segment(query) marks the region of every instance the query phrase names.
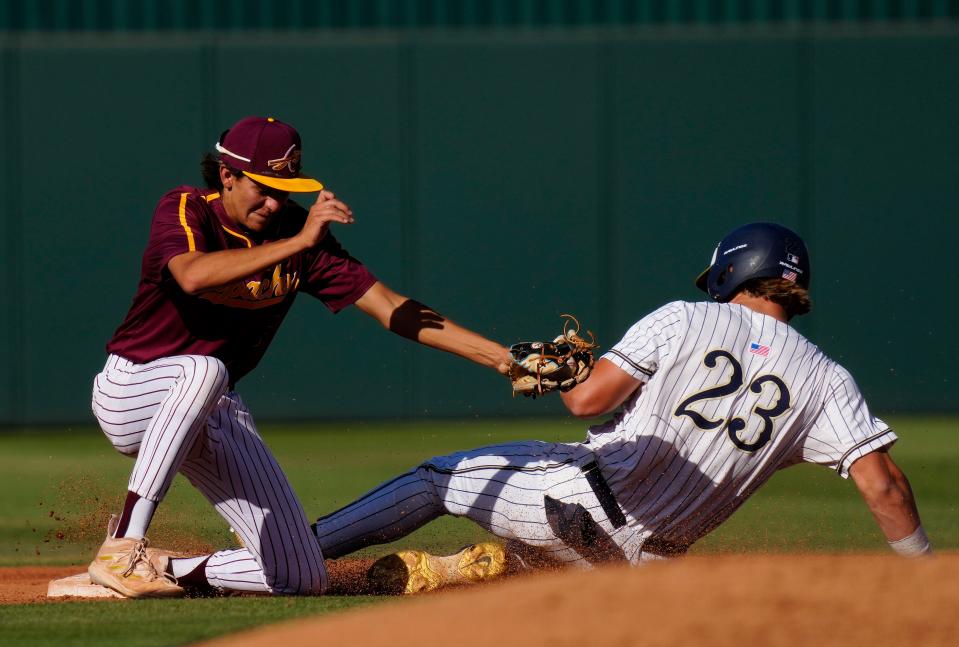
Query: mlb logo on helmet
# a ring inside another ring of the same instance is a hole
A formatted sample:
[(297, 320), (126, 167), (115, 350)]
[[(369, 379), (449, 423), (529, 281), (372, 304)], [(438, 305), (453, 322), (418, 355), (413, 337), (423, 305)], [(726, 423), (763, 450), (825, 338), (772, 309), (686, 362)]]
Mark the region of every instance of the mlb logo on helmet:
[(301, 145), (300, 135), (293, 127), (270, 117), (248, 117), (239, 121), (222, 134), (215, 147), (220, 154), (220, 159), (227, 167), (239, 171), (259, 183), (282, 191), (295, 192), (312, 192), (322, 190), (323, 184), (313, 178), (300, 173)]

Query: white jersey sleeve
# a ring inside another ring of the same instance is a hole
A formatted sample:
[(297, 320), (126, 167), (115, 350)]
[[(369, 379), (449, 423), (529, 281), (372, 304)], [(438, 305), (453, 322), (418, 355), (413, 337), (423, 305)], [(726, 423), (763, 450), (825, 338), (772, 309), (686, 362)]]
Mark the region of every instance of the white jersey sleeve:
[(667, 357), (674, 353), (687, 329), (686, 314), (681, 302), (674, 302), (662, 306), (639, 321), (630, 328), (622, 339), (603, 355), (601, 359), (606, 359), (637, 379), (645, 383), (654, 375)]
[(872, 416), (863, 396), (851, 375), (846, 369), (836, 364), (822, 409), (811, 426), (801, 450), (801, 461), (824, 465), (836, 470), (842, 478), (848, 478), (849, 467), (858, 459), (869, 453), (892, 445), (897, 439), (895, 433), (879, 418)]

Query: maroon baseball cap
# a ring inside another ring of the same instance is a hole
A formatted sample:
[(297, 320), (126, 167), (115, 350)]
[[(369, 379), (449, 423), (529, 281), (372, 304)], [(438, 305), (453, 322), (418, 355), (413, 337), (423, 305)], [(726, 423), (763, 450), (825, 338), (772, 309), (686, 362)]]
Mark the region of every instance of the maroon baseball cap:
[(301, 139), (297, 131), (291, 126), (270, 117), (248, 117), (239, 121), (221, 135), (215, 146), (221, 161), (230, 168), (240, 171), (255, 181), (278, 190), (293, 192), (319, 192), (323, 187), (321, 182), (300, 173)]

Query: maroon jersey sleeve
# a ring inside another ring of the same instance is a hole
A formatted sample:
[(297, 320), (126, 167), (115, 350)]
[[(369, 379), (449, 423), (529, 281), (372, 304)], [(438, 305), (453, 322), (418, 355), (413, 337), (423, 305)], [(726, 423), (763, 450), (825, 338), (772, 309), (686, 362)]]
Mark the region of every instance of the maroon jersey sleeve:
[[(188, 187), (184, 187), (166, 194), (158, 204), (153, 219), (150, 243), (151, 268), (161, 273), (171, 258), (184, 253), (194, 251), (208, 252), (206, 236), (211, 210), (202, 204), (204, 197)], [(160, 276), (153, 276), (154, 281), (162, 280)]]
[(309, 263), (306, 269), (305, 284), (303, 291), (321, 300), (331, 312), (335, 313), (352, 304), (367, 292), (377, 279), (363, 264), (348, 253), (329, 231), (316, 249), (308, 255)]

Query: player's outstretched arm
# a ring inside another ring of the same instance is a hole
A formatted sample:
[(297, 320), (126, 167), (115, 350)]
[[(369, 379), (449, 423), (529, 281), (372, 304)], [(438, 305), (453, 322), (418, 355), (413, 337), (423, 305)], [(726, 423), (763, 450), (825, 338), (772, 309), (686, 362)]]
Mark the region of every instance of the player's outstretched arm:
[(594, 366), (588, 379), (574, 388), (561, 394), (564, 404), (573, 415), (583, 418), (591, 418), (611, 412), (641, 387), (641, 382), (608, 360), (601, 358)]
[(850, 468), (850, 474), (890, 545), (893, 550), (902, 555), (915, 556), (930, 553), (931, 547), (922, 527), (918, 511), (910, 485), (904, 473), (894, 462), (886, 450), (878, 450), (858, 459)]
[(399, 335), (425, 345), (452, 353), (493, 369), (504, 375), (508, 373), (511, 358), (506, 347), (454, 323), (427, 306), (395, 292), (380, 282), (376, 282), (355, 304), (359, 309), (378, 321), (382, 326)]

